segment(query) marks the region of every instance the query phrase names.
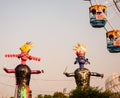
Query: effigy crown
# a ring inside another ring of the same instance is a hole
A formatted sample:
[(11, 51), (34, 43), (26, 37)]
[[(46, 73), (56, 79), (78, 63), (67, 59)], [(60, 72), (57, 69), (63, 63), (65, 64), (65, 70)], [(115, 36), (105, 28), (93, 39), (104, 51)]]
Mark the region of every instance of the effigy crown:
[(30, 51), (33, 44), (31, 41), (30, 42), (26, 42), (25, 44), (20, 47), (21, 52), (29, 53), (28, 52)]

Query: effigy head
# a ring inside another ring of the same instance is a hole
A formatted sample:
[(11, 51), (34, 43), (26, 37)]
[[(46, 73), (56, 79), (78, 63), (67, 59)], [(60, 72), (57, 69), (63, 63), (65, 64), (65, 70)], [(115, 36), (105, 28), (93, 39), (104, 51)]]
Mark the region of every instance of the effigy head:
[(15, 68), (16, 84), (19, 85), (29, 85), (31, 74), (31, 68), (30, 70), (29, 66), (21, 64), (19, 65)]
[(74, 73), (75, 75), (75, 79), (77, 86), (78, 87), (85, 88), (83, 87), (88, 87), (90, 83), (90, 71), (86, 68), (79, 68), (77, 69), (76, 69)]
[(77, 56), (84, 56), (87, 50), (86, 46), (83, 44), (79, 44), (79, 43), (75, 46), (74, 46), (73, 50), (75, 51)]
[(20, 47), (21, 52), (23, 52), (27, 53), (31, 50), (32, 44), (31, 40), (30, 42), (26, 42), (25, 44)]

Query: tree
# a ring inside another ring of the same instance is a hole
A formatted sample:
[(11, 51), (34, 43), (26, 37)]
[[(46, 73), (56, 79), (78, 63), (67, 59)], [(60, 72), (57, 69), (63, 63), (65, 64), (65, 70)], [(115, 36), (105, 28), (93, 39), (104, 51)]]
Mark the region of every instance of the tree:
[(44, 98), (42, 94), (40, 94), (36, 97), (39, 98)]
[(56, 92), (52, 95), (44, 95), (40, 94), (35, 98), (70, 98), (66, 96), (61, 92)]
[(53, 94), (53, 98), (69, 98), (62, 93), (62, 92), (56, 92)]
[(44, 95), (44, 98), (54, 98), (50, 95)]
[(102, 89), (100, 89), (97, 87), (89, 87), (85, 88), (77, 88), (71, 91), (69, 97), (70, 98), (108, 98), (114, 93), (112, 93), (109, 91), (104, 91), (103, 93)]

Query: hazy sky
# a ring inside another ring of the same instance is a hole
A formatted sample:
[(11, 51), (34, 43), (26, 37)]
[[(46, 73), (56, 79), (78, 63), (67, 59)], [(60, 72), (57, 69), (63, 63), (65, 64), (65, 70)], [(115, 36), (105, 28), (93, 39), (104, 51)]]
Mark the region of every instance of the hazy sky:
[[(73, 77), (69, 78), (63, 75), (63, 72), (67, 65), (67, 72), (74, 72), (74, 70), (80, 66), (74, 65), (74, 61), (76, 56), (73, 50), (73, 46), (74, 46), (78, 43), (83, 43), (87, 45), (87, 50), (86, 57), (90, 59), (91, 64), (84, 67), (88, 68), (92, 72), (104, 73), (104, 79), (93, 77), (91, 77), (91, 81), (90, 86), (98, 86), (104, 88), (104, 84), (106, 79), (115, 72), (119, 72), (120, 68), (120, 53), (112, 54), (107, 51), (106, 46), (106, 31), (102, 28), (92, 28), (89, 22), (89, 6), (90, 6), (89, 2), (81, 0), (0, 0), (0, 32), (1, 36), (0, 41), (1, 48), (0, 49), (0, 70), (0, 76), (1, 74), (0, 83), (0, 96), (9, 96), (9, 97), (14, 95), (15, 87), (15, 79), (14, 74), (9, 74), (3, 71), (3, 67), (12, 68), (14, 69), (20, 62), (17, 58), (5, 58), (4, 55), (8, 53), (20, 53), (19, 47), (28, 41), (32, 41), (34, 43), (34, 47), (31, 49), (30, 54), (41, 58), (41, 62), (31, 61), (27, 61), (27, 63), (31, 69), (44, 69), (45, 73), (37, 75), (32, 75), (30, 85), (34, 97), (41, 93), (42, 94), (51, 94), (57, 91), (63, 91), (64, 88), (67, 88), (68, 93), (71, 89), (75, 89), (76, 85)], [(109, 19), (113, 27), (119, 29), (119, 19), (115, 13), (113, 17), (112, 15)], [(108, 15), (112, 13), (113, 8), (107, 9)], [(108, 24), (107, 29), (111, 30)]]

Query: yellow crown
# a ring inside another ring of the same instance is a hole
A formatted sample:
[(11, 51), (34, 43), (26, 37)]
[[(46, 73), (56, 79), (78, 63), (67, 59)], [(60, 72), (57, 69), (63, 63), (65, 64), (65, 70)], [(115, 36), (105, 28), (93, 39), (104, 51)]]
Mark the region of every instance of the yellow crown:
[(31, 50), (32, 44), (32, 42), (27, 42), (22, 46), (20, 48), (21, 52), (27, 52), (27, 53)]
[(73, 50), (78, 51), (81, 49), (86, 52), (87, 50), (86, 46), (83, 44), (79, 44), (79, 43), (75, 46), (74, 46)]

